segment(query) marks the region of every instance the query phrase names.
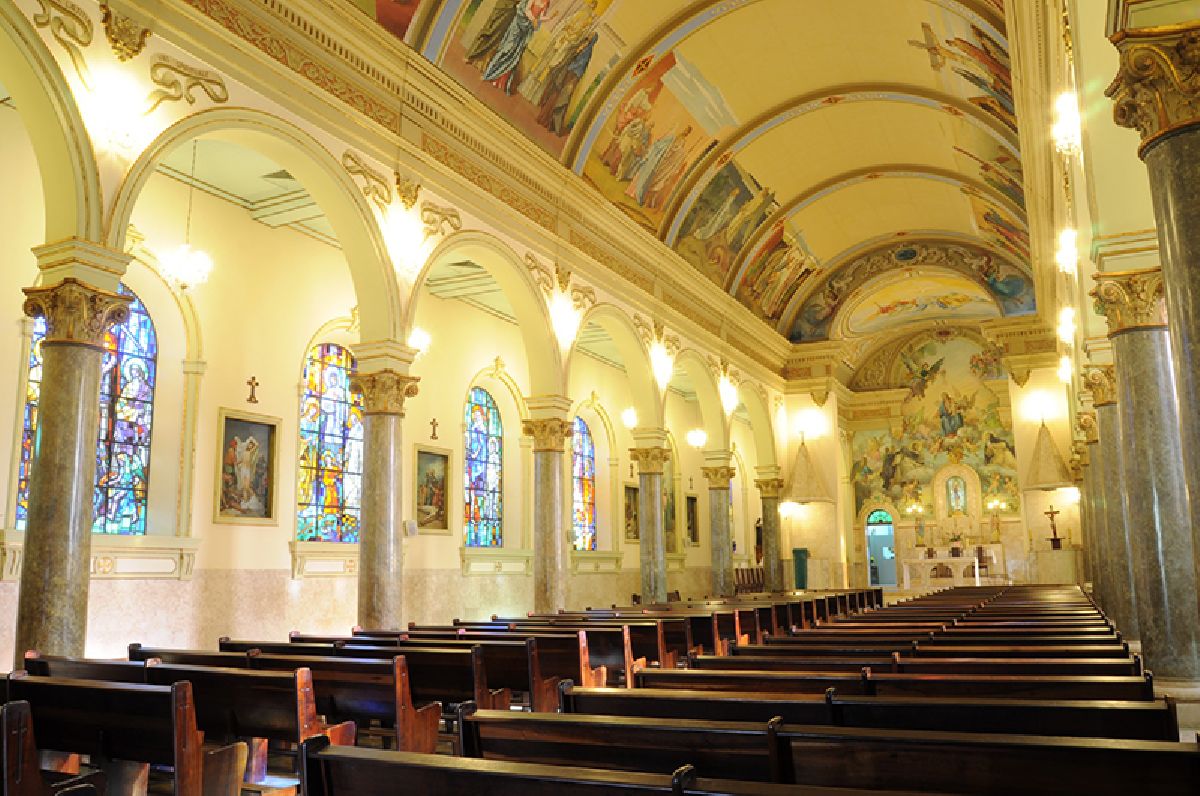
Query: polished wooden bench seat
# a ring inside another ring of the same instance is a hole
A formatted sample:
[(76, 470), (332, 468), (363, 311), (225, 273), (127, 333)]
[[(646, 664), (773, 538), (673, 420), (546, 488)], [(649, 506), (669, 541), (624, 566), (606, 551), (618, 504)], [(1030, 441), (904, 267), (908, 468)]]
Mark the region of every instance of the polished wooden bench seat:
[(936, 674), (1111, 675), (1142, 675), (1144, 671), (1140, 657), (1124, 658), (990, 658), (911, 657), (897, 653), (889, 657), (853, 658), (813, 658), (771, 655), (689, 656), (687, 668), (698, 669), (807, 671), (859, 671), (866, 666), (877, 672)]

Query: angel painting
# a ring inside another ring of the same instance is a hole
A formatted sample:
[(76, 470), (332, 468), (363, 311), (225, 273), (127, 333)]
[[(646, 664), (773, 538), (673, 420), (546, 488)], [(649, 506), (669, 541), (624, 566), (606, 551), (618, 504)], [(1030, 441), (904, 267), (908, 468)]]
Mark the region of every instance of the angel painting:
[(906, 352), (901, 352), (901, 359), (908, 373), (909, 385), (909, 393), (908, 398), (924, 398), (927, 387), (941, 371), (945, 358), (941, 358), (931, 365), (926, 362), (916, 360)]

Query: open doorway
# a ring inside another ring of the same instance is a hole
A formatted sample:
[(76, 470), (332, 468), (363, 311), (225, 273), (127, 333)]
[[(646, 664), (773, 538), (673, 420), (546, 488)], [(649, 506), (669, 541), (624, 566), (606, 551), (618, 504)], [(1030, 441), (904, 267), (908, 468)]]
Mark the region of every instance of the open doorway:
[(869, 564), (870, 586), (896, 586), (895, 537), (893, 518), (886, 510), (875, 510), (868, 516), (866, 524), (867, 548)]

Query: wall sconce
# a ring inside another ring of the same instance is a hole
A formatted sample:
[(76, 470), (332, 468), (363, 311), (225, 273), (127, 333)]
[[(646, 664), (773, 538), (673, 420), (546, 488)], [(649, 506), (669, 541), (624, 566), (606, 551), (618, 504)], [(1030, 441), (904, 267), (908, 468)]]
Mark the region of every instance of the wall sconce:
[(654, 340), (650, 346), (649, 353), (652, 371), (660, 390), (665, 390), (670, 382), (674, 372), (674, 358), (665, 345), (661, 340)]
[(1058, 241), (1058, 246), (1055, 257), (1059, 269), (1063, 274), (1073, 275), (1077, 272), (1079, 256), (1077, 244), (1078, 238), (1078, 232), (1073, 227), (1061, 231)]
[(407, 340), (407, 345), (412, 348), (418, 351), (418, 356), (422, 355), (428, 350), (432, 339), (430, 334), (425, 330), (419, 327), (414, 327), (410, 333)]
[(737, 387), (727, 373), (723, 373), (718, 380), (718, 394), (726, 416), (730, 416), (736, 409), (740, 403)]
[(632, 429), (638, 426), (638, 415), (634, 407), (631, 406), (624, 409), (621, 414), (621, 419), (623, 426), (627, 429)]
[(1070, 306), (1066, 306), (1060, 309), (1058, 320), (1057, 333), (1061, 342), (1067, 345), (1073, 345), (1075, 340), (1076, 326), (1075, 320), (1076, 316), (1076, 311), (1074, 307)]
[(702, 428), (694, 428), (687, 432), (686, 439), (689, 446), (696, 449), (701, 449), (706, 445), (708, 437), (706, 431)]
[(1061, 93), (1055, 100), (1055, 121), (1051, 130), (1051, 136), (1054, 142), (1056, 150), (1061, 154), (1068, 157), (1078, 154), (1081, 150), (1081, 116), (1079, 110), (1078, 96), (1072, 91)]

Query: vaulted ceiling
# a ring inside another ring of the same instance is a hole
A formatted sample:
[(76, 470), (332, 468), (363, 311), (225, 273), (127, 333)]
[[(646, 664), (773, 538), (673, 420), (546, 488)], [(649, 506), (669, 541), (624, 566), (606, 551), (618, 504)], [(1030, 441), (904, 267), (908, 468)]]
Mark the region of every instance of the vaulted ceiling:
[(708, 278), (794, 342), (886, 334), (898, 327), (935, 320), (972, 321), (1035, 311), (1022, 171), (1003, 0), (404, 0), (375, 0), (375, 17), (585, 181)]

